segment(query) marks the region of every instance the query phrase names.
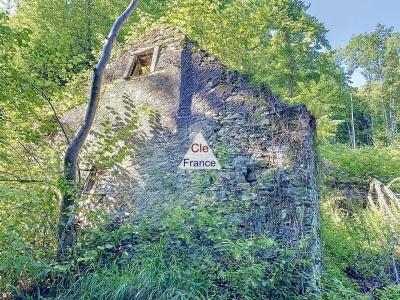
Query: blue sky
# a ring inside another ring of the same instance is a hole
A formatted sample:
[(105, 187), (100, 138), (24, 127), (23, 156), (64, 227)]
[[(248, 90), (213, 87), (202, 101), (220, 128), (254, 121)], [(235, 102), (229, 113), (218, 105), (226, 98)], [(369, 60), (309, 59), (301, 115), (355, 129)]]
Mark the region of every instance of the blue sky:
[[(353, 35), (366, 32), (372, 32), (376, 24), (381, 23), (388, 26), (394, 26), (396, 31), (400, 31), (400, 0), (311, 0), (305, 0), (305, 3), (312, 4), (308, 12), (309, 14), (317, 17), (320, 21), (324, 23), (326, 27), (329, 31), (327, 35), (329, 41), (332, 47), (345, 46)], [(359, 86), (363, 84), (363, 79), (361, 74), (356, 74), (353, 78), (354, 85)]]

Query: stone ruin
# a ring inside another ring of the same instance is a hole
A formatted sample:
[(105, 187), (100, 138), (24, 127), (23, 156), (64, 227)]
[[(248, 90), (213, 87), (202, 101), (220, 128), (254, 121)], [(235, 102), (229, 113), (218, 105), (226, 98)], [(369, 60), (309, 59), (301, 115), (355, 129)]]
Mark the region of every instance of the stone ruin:
[[(104, 121), (111, 127), (110, 133), (122, 132), (132, 118), (136, 121), (129, 134), (121, 134), (122, 141), (115, 142), (128, 155), (109, 171), (96, 171), (87, 184), (87, 192), (102, 196), (96, 198), (96, 205), (102, 205), (113, 213), (131, 216), (158, 203), (171, 201), (171, 197), (178, 197), (189, 203), (202, 192), (212, 201), (246, 201), (251, 204), (244, 209), (240, 227), (252, 234), (266, 233), (287, 245), (303, 249), (305, 257), (312, 261), (305, 283), (307, 290), (318, 293), (320, 268), (319, 211), (315, 143), (315, 121), (304, 105), (292, 106), (285, 105), (265, 87), (254, 88), (247, 77), (228, 70), (215, 58), (200, 50), (195, 50), (194, 44), (176, 29), (162, 28), (153, 31), (112, 60), (107, 67), (105, 78), (106, 87), (100, 103), (93, 130), (89, 137), (87, 149), (95, 147)], [(177, 169), (188, 149), (194, 134), (201, 131), (222, 165), (222, 169), (205, 181), (203, 189), (195, 189), (196, 176), (208, 176), (210, 171), (190, 171)], [(86, 105), (65, 114), (63, 121), (73, 133), (83, 120)]]

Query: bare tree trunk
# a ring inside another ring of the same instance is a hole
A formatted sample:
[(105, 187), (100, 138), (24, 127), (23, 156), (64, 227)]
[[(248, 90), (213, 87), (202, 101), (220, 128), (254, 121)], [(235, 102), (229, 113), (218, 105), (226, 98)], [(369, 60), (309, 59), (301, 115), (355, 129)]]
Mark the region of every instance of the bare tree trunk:
[(390, 89), (389, 92), (389, 96), (390, 106), (389, 110), (390, 116), (390, 136), (389, 143), (392, 144), (397, 135), (397, 109), (396, 102), (393, 96), (392, 89)]
[[(371, 115), (371, 134), (372, 144), (375, 145), (376, 141), (375, 131), (376, 125), (374, 121), (374, 116), (375, 118), (378, 114), (378, 113), (375, 108), (373, 111)], [(371, 103), (372, 98), (371, 93), (371, 76), (369, 75), (367, 75), (367, 102), (370, 103)]]
[(355, 130), (354, 113), (353, 100), (353, 96), (351, 92), (350, 96), (351, 96), (350, 102), (351, 110), (351, 139), (352, 149), (356, 149), (356, 143)]
[(352, 127), (348, 124), (350, 123), (346, 120), (346, 124), (349, 138), (349, 145), (352, 145), (352, 135), (350, 127)]
[(75, 212), (75, 203), (78, 196), (76, 179), (77, 175), (77, 163), (80, 151), (87, 137), (93, 123), (100, 97), (102, 83), (102, 79), (105, 68), (110, 58), (113, 45), (122, 26), (135, 9), (139, 0), (132, 0), (127, 8), (116, 20), (105, 42), (101, 56), (94, 70), (89, 102), (84, 121), (76, 136), (66, 150), (64, 161), (64, 174), (67, 185), (64, 192), (63, 199), (60, 211), (59, 232), (58, 257), (63, 258), (67, 255), (73, 243), (73, 235), (74, 237), (73, 227)]
[(388, 142), (389, 140), (390, 142), (390, 128), (389, 119), (384, 99), (382, 83), (380, 86), (380, 97), (382, 108), (383, 115), (384, 121), (385, 134)]

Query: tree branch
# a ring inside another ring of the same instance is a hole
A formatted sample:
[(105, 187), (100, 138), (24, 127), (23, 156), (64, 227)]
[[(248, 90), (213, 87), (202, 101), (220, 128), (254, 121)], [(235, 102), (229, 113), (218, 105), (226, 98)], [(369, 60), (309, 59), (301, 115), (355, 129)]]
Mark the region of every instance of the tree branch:
[(42, 97), (47, 101), (53, 112), (55, 119), (56, 117), (57, 122), (59, 125), (67, 142), (68, 146), (69, 145), (71, 144), (70, 140), (62, 123), (49, 97), (42, 92)]
[(64, 172), (66, 181), (68, 186), (65, 191), (60, 211), (59, 234), (58, 257), (63, 259), (73, 244), (73, 223), (76, 192), (76, 183), (77, 165), (79, 154), (92, 126), (99, 102), (103, 76), (105, 68), (109, 61), (113, 45), (122, 26), (135, 9), (139, 0), (132, 0), (125, 11), (119, 16), (113, 25), (111, 30), (104, 44), (102, 54), (94, 70), (89, 102), (86, 113), (85, 119), (76, 136), (66, 150), (64, 161)]
[(40, 93), (43, 98), (44, 98), (51, 108), (54, 116), (56, 119), (59, 126), (62, 131), (68, 145), (70, 144), (70, 141), (65, 129), (56, 111), (54, 106), (51, 101), (50, 97), (47, 96), (45, 92), (40, 88), (36, 86), (36, 85), (25, 79), (22, 81), (24, 81), (32, 88)]

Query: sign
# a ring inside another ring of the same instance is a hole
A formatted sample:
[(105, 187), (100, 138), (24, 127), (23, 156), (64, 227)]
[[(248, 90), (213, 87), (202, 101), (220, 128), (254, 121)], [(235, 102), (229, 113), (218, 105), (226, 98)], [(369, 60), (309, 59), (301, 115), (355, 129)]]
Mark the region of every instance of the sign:
[(184, 157), (179, 167), (180, 169), (191, 170), (211, 170), (213, 169), (220, 170), (221, 168), (219, 163), (205, 139), (201, 132), (198, 132), (194, 138), (190, 146), (188, 151)]

